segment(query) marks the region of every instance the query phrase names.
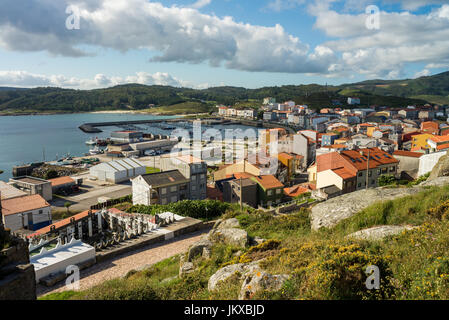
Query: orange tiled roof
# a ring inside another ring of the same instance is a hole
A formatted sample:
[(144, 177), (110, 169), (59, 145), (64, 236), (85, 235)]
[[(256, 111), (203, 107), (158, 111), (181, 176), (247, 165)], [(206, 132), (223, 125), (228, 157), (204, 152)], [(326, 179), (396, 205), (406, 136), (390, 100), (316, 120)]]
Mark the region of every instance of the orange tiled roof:
[(447, 144), (439, 145), (437, 146), (437, 150), (441, 150), (448, 149), (449, 147), (449, 143), (445, 143)]
[(284, 188), (284, 192), (287, 196), (292, 197), (296, 197), (306, 193), (310, 192), (310, 190), (306, 188), (299, 185), (294, 186), (289, 188)]
[(276, 178), (272, 175), (268, 175), (264, 176), (260, 176), (254, 177), (261, 186), (265, 189), (271, 189), (284, 187), (284, 185)]
[(237, 179), (247, 179), (255, 176), (249, 173), (243, 172), (237, 172), (239, 173), (234, 173), (233, 176)]
[(424, 155), (423, 153), (413, 152), (402, 150), (398, 150), (394, 152), (393, 155), (402, 156), (412, 157), (419, 158)]
[(28, 211), (49, 207), (50, 205), (44, 198), (39, 195), (29, 195), (31, 196), (26, 196), (14, 198), (10, 199), (2, 200), (1, 204), (2, 208), (2, 213), (4, 216), (11, 215)]
[(338, 168), (338, 169), (331, 170), (338, 175), (344, 180), (356, 177), (356, 174), (352, 173), (346, 169), (344, 168)]
[(51, 183), (52, 187), (54, 187), (67, 184), (73, 183), (76, 181), (70, 177), (66, 176), (62, 177), (56, 178), (55, 179), (51, 179), (49, 180)]
[(449, 143), (449, 136), (435, 136), (431, 138), (428, 139), (431, 140), (437, 143), (442, 143), (446, 142)]
[[(76, 222), (77, 221), (83, 218), (88, 216), (89, 211), (85, 211), (71, 217), (61, 220), (51, 225), (45, 227), (36, 231), (34, 234), (30, 235), (30, 237), (38, 235), (42, 235), (50, 232), (51, 229), (54, 225), (55, 229), (59, 229), (71, 223), (71, 219), (74, 218)], [(92, 211), (96, 213), (96, 210)]]

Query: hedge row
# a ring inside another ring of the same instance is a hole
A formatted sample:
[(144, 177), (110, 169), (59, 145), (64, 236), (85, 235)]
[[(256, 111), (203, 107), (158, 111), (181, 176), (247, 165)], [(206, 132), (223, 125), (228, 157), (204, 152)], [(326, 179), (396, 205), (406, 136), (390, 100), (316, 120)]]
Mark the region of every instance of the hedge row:
[(136, 205), (132, 207), (127, 211), (131, 213), (137, 213), (153, 215), (165, 212), (171, 212), (182, 216), (205, 220), (212, 220), (222, 215), (230, 208), (230, 204), (214, 200), (186, 200), (164, 205), (151, 205), (153, 206)]

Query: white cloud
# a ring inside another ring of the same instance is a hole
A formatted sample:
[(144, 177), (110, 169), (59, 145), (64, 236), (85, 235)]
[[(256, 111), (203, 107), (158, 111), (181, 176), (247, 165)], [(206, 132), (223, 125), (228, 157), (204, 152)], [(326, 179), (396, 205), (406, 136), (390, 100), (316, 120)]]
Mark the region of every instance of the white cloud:
[[(92, 48), (99, 47), (110, 48), (124, 52), (128, 50), (144, 48), (156, 53), (151, 61), (166, 62), (197, 63), (207, 62), (213, 66), (223, 66), (227, 68), (248, 71), (254, 71), (294, 73), (326, 73), (328, 68), (328, 57), (321, 62), (313, 49), (285, 31), (281, 25), (266, 27), (236, 22), (232, 17), (220, 17), (200, 13), (197, 9), (173, 6), (166, 7), (159, 3), (142, 0), (81, 0), (76, 2), (81, 14), (80, 30), (65, 30), (65, 9), (70, 0), (62, 0), (55, 2), (48, 0), (29, 0), (32, 8), (36, 8), (37, 12), (30, 15), (16, 9), (24, 6), (13, 0), (1, 0), (7, 2), (0, 14), (0, 46), (13, 50), (28, 51), (38, 51), (45, 50), (55, 54), (67, 56), (79, 56), (90, 53), (80, 49), (86, 47)], [(39, 14), (47, 19), (37, 19)]]
[(331, 70), (339, 70), (332, 75), (339, 75), (362, 74), (369, 78), (378, 77), (395, 78), (404, 76), (404, 68), (411, 63), (441, 64), (449, 62), (449, 5), (444, 5), (429, 14), (413, 14), (409, 12), (380, 12), (380, 30), (370, 30), (364, 25), (368, 16), (364, 13), (355, 14), (345, 13), (339, 13), (331, 9), (332, 0), (318, 0), (315, 4), (309, 7), (309, 11), (317, 17), (315, 27), (336, 39), (323, 44), (341, 55), (341, 60), (335, 63)]
[(0, 86), (29, 87), (50, 86), (66, 88), (89, 89), (101, 88), (124, 84), (134, 83), (148, 85), (164, 85), (178, 87), (189, 87), (202, 89), (210, 86), (206, 84), (195, 85), (187, 81), (180, 80), (167, 73), (158, 72), (153, 74), (145, 72), (137, 72), (136, 74), (123, 77), (110, 77), (103, 74), (96, 74), (93, 79), (70, 77), (71, 78), (61, 75), (46, 75), (30, 73), (26, 71), (0, 71)]
[(416, 73), (415, 72), (414, 78), (418, 78), (431, 75), (431, 74), (430, 70), (426, 69), (423, 69), (423, 70)]
[(196, 9), (199, 9), (209, 5), (211, 2), (211, 0), (199, 0), (197, 1), (189, 7)]

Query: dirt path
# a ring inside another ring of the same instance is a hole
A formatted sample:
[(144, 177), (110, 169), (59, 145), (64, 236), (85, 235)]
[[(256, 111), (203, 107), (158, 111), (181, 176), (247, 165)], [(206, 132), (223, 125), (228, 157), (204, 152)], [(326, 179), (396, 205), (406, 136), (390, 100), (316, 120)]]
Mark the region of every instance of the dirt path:
[[(110, 260), (99, 263), (85, 270), (81, 270), (80, 290), (84, 290), (90, 288), (103, 282), (109, 280), (123, 276), (133, 269), (137, 269), (146, 265), (151, 265), (178, 254), (185, 252), (192, 244), (200, 239), (203, 234), (207, 232), (206, 230), (182, 236), (159, 244), (153, 245), (118, 256)], [(49, 288), (41, 285), (37, 285), (37, 297), (50, 293), (65, 291), (65, 283), (63, 280), (59, 285)]]

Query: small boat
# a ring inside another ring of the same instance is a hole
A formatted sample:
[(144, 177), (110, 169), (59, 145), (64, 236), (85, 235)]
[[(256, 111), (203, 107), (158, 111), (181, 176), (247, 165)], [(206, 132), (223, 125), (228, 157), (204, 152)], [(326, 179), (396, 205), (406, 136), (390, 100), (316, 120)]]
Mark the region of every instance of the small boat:
[(96, 155), (104, 153), (103, 149), (102, 151), (98, 146), (93, 147), (95, 148), (89, 150), (90, 155)]
[(85, 142), (87, 145), (96, 145), (97, 143), (97, 141), (93, 139), (91, 139)]

